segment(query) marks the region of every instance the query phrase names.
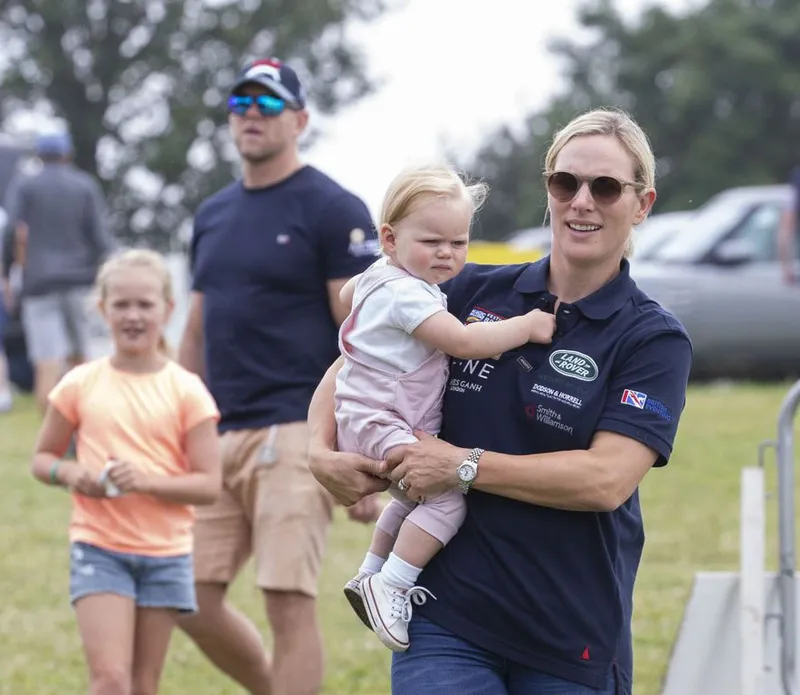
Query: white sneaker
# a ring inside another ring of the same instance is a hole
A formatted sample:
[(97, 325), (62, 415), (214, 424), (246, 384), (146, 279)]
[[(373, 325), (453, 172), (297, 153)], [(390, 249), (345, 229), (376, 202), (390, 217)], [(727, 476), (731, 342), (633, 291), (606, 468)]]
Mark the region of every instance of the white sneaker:
[(396, 653), (408, 650), (409, 643), (407, 626), (412, 616), (412, 604), (423, 605), (426, 601), (428, 595), (435, 599), (432, 593), (423, 587), (417, 585), (407, 590), (387, 584), (379, 573), (366, 577), (361, 583), (361, 591), (368, 618), (373, 630), (387, 647)]
[(362, 583), (370, 574), (361, 572), (346, 583), (343, 590), (345, 596), (356, 614), (365, 626), (371, 630), (372, 629), (364, 603), (362, 591)]
[(10, 387), (0, 391), (0, 413), (6, 413), (11, 411), (13, 406), (13, 396)]

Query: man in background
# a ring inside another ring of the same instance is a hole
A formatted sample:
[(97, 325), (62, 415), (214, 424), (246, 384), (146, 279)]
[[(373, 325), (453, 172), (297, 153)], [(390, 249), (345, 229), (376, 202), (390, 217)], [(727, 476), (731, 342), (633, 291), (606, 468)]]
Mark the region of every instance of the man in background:
[[(203, 202), (196, 213), (192, 246), (193, 286), (191, 306), (179, 357), (184, 366), (203, 376), (221, 411), (224, 490), (217, 504), (197, 509), (194, 554), (199, 614), (183, 619), (180, 624), (211, 661), (253, 695), (316, 695), (321, 687), (323, 668), (322, 640), (316, 610), (318, 580), (332, 512), (332, 497), (315, 481), (308, 464), (307, 409), (317, 384), (338, 355), (337, 329), (348, 313), (338, 294), (347, 280), (377, 260), (377, 235), (365, 203), (324, 174), (300, 161), (298, 142), (308, 123), (305, 94), (295, 70), (273, 59), (256, 61), (243, 69), (232, 86), (228, 102), (229, 129), (241, 159), (242, 177)], [(256, 582), (263, 594), (274, 641), (273, 664), (269, 664), (257, 628), (225, 601), (227, 590), (251, 554), (255, 557)], [(376, 498), (347, 510), (358, 521), (372, 521), (377, 513)]]
[(72, 141), (66, 132), (38, 136), (35, 150), (43, 166), (35, 175), (20, 175), (10, 184), (6, 199), (9, 241), (5, 246), (12, 256), (3, 265), (3, 284), (6, 289), (10, 286), (9, 270), (15, 263), (22, 268), (21, 311), (27, 349), (33, 364), (36, 400), (43, 413), (46, 408), (48, 395), (68, 366), (96, 356), (91, 349), (93, 336), (102, 330), (90, 296), (97, 271), (104, 259), (116, 246), (108, 230), (104, 197), (98, 181), (72, 163)]

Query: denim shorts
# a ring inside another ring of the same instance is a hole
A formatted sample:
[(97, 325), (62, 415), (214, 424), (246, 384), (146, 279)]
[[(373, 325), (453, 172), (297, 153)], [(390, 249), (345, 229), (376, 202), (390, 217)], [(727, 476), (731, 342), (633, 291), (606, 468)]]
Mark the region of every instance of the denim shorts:
[(81, 542), (76, 542), (71, 545), (70, 596), (71, 603), (91, 594), (110, 593), (133, 599), (138, 607), (174, 609), (182, 613), (192, 613), (197, 611), (192, 558), (191, 554), (165, 557), (157, 557), (117, 552)]
[(410, 647), (406, 652), (393, 654), (391, 674), (391, 695), (617, 695), (623, 692), (618, 683), (613, 668), (609, 670), (607, 686), (597, 689), (559, 678), (509, 661), (463, 639), (421, 616), (415, 615), (409, 625)]

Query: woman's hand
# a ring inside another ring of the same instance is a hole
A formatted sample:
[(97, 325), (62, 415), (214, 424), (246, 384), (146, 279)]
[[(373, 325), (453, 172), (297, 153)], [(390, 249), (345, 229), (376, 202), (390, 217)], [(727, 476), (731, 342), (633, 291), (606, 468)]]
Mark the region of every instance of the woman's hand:
[(310, 468), (317, 481), (330, 492), (340, 504), (350, 507), (369, 495), (386, 490), (391, 482), (383, 477), (387, 470), (385, 462), (373, 460), (357, 454), (341, 453), (319, 446), (310, 448), (309, 453)]
[(391, 453), (387, 459), (391, 480), (398, 484), (403, 480), (401, 487), (411, 500), (418, 502), (458, 486), (457, 467), (469, 456), (469, 450), (454, 446), (423, 432), (413, 432), (420, 442), (399, 448)]
[(62, 484), (73, 492), (87, 497), (98, 498), (106, 497), (105, 487), (97, 480), (97, 476), (77, 462), (67, 462), (61, 464), (59, 471), (59, 480)]
[(149, 480), (149, 476), (138, 467), (127, 461), (123, 461), (117, 460), (108, 470), (107, 476), (109, 481), (113, 483), (122, 493), (141, 493), (146, 494), (150, 491)]

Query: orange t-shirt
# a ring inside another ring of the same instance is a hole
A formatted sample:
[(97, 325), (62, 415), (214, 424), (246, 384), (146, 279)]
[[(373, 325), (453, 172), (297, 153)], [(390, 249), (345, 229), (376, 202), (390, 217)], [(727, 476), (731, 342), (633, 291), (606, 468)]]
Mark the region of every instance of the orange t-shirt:
[[(52, 406), (77, 428), (77, 460), (99, 476), (110, 456), (128, 461), (152, 474), (177, 477), (190, 471), (185, 449), (185, 437), (190, 430), (207, 419), (219, 420), (219, 413), (216, 404), (199, 377), (171, 361), (157, 373), (141, 374), (125, 372), (114, 368), (107, 357), (77, 367), (69, 371), (48, 396)], [(190, 553), (192, 549), (193, 506), (165, 502), (150, 495), (129, 494), (116, 498), (93, 498), (74, 494), (69, 536), (72, 542), (80, 541), (115, 551), (152, 556), (170, 556)]]

